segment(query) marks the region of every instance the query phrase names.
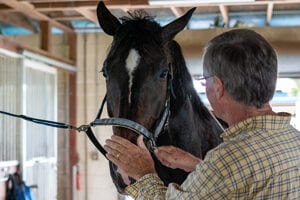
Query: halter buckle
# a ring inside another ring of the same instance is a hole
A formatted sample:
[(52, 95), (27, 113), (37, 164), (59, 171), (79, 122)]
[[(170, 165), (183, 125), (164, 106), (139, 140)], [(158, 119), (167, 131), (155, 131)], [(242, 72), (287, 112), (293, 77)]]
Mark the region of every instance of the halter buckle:
[(90, 125), (82, 125), (80, 126), (76, 128), (75, 129), (79, 132), (85, 132), (89, 129), (87, 128), (90, 128)]
[(156, 143), (154, 139), (149, 139), (147, 142), (148, 150), (153, 153), (155, 152), (153, 151), (157, 149), (157, 147)]

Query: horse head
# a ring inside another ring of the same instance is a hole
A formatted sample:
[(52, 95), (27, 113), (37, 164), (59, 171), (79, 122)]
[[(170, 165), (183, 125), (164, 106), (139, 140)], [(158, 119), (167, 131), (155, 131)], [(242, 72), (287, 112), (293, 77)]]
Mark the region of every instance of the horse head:
[[(100, 2), (97, 9), (97, 15), (100, 24), (105, 33), (113, 36), (113, 41), (109, 52), (102, 69), (103, 75), (106, 79), (107, 101), (108, 112), (110, 117), (118, 117), (132, 120), (142, 125), (152, 132), (155, 127), (155, 125), (160, 118), (168, 97), (167, 87), (171, 71), (168, 52), (166, 47), (176, 34), (185, 27), (195, 9), (190, 10), (188, 13), (167, 25), (162, 27), (148, 16), (141, 12), (137, 12), (129, 18), (123, 18), (122, 24), (105, 6), (103, 2)], [(137, 138), (137, 134), (127, 129), (123, 128), (114, 127), (114, 134), (121, 136), (135, 143)]]

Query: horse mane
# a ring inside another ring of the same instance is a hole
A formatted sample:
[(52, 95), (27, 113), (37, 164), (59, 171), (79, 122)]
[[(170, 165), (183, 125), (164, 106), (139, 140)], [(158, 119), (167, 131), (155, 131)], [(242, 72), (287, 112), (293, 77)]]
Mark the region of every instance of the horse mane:
[(137, 9), (139, 10), (135, 10), (129, 11), (127, 12), (129, 16), (124, 16), (120, 18), (121, 22), (124, 23), (129, 22), (127, 21), (138, 20), (146, 20), (150, 21), (155, 22), (154, 19), (154, 17), (149, 15), (146, 11), (142, 9)]
[[(173, 116), (179, 116), (180, 109), (179, 108), (188, 103), (186, 102), (190, 102), (189, 105), (191, 105), (195, 115), (193, 116), (194, 123), (198, 125), (199, 132), (201, 140), (202, 152), (203, 158), (209, 149), (213, 148), (213, 143), (215, 146), (221, 141), (220, 137), (216, 133), (221, 131), (220, 127), (214, 126), (215, 122), (208, 110), (203, 103), (194, 87), (192, 77), (187, 68), (180, 46), (177, 42), (173, 40), (169, 44), (169, 51), (173, 68), (173, 81), (172, 81), (174, 89), (175, 97), (171, 97), (172, 104), (171, 105), (170, 110)], [(182, 137), (179, 135), (173, 134), (174, 141), (182, 141), (177, 137)], [(210, 134), (202, 134), (207, 132), (207, 130), (212, 130)], [(188, 145), (185, 150), (192, 151)], [(192, 116), (186, 116), (187, 119)], [(181, 118), (180, 120), (185, 120), (185, 118)]]
[[(185, 60), (182, 53), (180, 45), (174, 40), (172, 40), (169, 45), (171, 61), (173, 66), (173, 72), (174, 76), (173, 81), (173, 85), (177, 88), (174, 88), (176, 91), (176, 101), (178, 105), (181, 105), (185, 102), (181, 102), (188, 98), (193, 102), (193, 106), (194, 110), (198, 110), (200, 106), (204, 106), (198, 95), (194, 87), (192, 77), (188, 70)], [(175, 110), (171, 112), (176, 112), (176, 108)], [(176, 104), (175, 107), (177, 106)]]

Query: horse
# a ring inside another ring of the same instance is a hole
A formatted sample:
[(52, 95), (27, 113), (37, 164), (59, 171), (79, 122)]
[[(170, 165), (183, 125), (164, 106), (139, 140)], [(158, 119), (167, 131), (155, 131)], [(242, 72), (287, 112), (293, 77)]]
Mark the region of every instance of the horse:
[[(99, 2), (97, 9), (97, 15), (100, 26), (106, 34), (114, 37), (106, 59), (103, 63), (102, 71), (103, 75), (106, 80), (107, 106), (108, 115), (112, 117), (125, 118), (136, 122), (153, 132), (160, 123), (164, 110), (169, 109), (169, 114), (166, 121), (163, 126), (162, 130), (157, 137), (156, 142), (158, 146), (165, 145), (172, 145), (180, 148), (202, 159), (203, 159), (208, 151), (222, 142), (220, 135), (223, 131), (210, 112), (201, 101), (199, 96), (194, 88), (192, 78), (187, 67), (179, 45), (173, 38), (186, 26), (193, 13), (195, 8), (188, 11), (185, 15), (162, 27), (151, 17), (144, 12), (140, 10), (130, 13), (130, 17), (123, 17), (119, 20), (106, 7), (103, 2)], [(189, 173), (179, 169), (172, 169), (162, 165), (152, 153), (152, 155), (158, 175), (166, 185), (171, 182), (181, 184)], [(111, 177), (119, 193), (123, 193), (126, 185), (116, 166), (111, 161), (109, 164)], [(136, 133), (128, 129), (119, 127), (113, 127), (113, 134), (123, 137), (135, 144), (138, 136)], [(135, 182), (131, 178), (130, 182)]]

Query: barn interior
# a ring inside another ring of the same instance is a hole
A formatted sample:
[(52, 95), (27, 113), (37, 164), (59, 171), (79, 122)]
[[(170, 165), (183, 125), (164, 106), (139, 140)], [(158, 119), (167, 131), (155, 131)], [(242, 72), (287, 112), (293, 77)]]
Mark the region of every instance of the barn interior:
[[(20, 115), (26, 115), (47, 120), (56, 121), (77, 126), (90, 123), (95, 117), (106, 91), (105, 80), (100, 72), (113, 38), (103, 32), (98, 23), (96, 11), (98, 0), (0, 0), (0, 110)], [(272, 103), (274, 110), (288, 112), (293, 115), (293, 125), (300, 130), (300, 1), (294, 0), (105, 0), (105, 5), (118, 19), (134, 10), (144, 10), (163, 26), (181, 16), (191, 8), (197, 7), (187, 27), (174, 38), (181, 47), (191, 74), (194, 79), (194, 85), (205, 104), (210, 108), (204, 89), (197, 79), (202, 73), (202, 59), (203, 49), (209, 40), (220, 33), (236, 28), (247, 28), (252, 29), (264, 36), (277, 51), (279, 72), (276, 91)], [(5, 199), (7, 183), (10, 174), (19, 172), (26, 184), (30, 186), (34, 199), (44, 200), (99, 199), (107, 200), (128, 198), (118, 194), (111, 180), (107, 161), (92, 144), (84, 133), (73, 130), (54, 128), (36, 124), (9, 116), (0, 114), (0, 200)], [(113, 133), (110, 126), (95, 128), (95, 134), (102, 145)], [(102, 115), (107, 117), (106, 109)]]

